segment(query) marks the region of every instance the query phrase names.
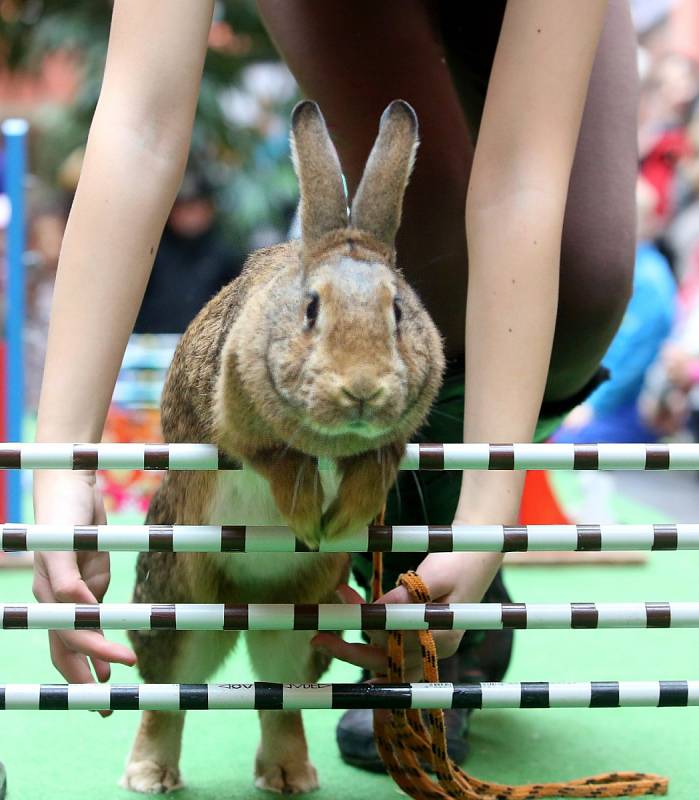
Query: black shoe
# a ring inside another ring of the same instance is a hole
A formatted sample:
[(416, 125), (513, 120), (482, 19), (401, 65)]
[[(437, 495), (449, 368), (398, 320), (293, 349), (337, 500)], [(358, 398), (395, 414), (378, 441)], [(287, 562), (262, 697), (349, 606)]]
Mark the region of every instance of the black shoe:
[[(373, 712), (369, 709), (351, 709), (344, 713), (336, 729), (336, 737), (341, 756), (346, 763), (368, 771), (385, 773), (386, 769), (377, 750), (373, 733)], [(444, 713), (446, 729), (448, 752), (453, 761), (459, 764), (464, 763), (469, 751), (467, 736), (468, 728), (468, 712), (464, 709), (446, 709)], [(425, 768), (429, 769), (429, 765), (425, 764)]]
[(7, 786), (6, 773), (4, 765), (0, 762), (0, 800), (5, 800), (6, 796)]
[[(439, 662), (440, 681), (453, 683), (471, 683), (501, 681), (508, 667), (512, 651), (513, 633), (511, 629), (480, 632), (470, 630), (464, 637), (456, 654)], [(372, 772), (386, 772), (376, 747), (373, 734), (373, 716), (371, 710), (361, 709), (351, 709), (344, 713), (336, 729), (336, 737), (341, 756), (346, 763)], [(463, 764), (469, 752), (468, 738), (470, 709), (444, 709), (448, 754), (456, 764)], [(511, 600), (499, 572), (485, 595), (484, 602), (507, 603)], [(369, 675), (365, 673), (363, 680), (368, 679)]]
[[(371, 709), (350, 709), (343, 714), (336, 729), (336, 739), (342, 759), (348, 764), (373, 772), (387, 772), (375, 744), (373, 730), (373, 715)], [(448, 754), (456, 764), (463, 764), (469, 752), (467, 736), (470, 710), (462, 709), (445, 709), (444, 713)], [(460, 652), (439, 662), (440, 679), (447, 682), (458, 682)], [(429, 764), (424, 764), (425, 768), (429, 769)]]

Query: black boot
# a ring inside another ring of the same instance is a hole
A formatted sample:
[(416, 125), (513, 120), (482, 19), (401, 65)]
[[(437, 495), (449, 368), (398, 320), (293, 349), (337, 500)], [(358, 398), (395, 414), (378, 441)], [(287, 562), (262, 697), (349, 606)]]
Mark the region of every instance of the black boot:
[[(470, 631), (466, 633), (456, 654), (439, 662), (440, 680), (453, 683), (469, 683), (501, 681), (508, 667), (512, 650), (513, 630), (496, 630), (486, 632)], [(346, 763), (369, 771), (385, 772), (385, 768), (377, 750), (374, 740), (372, 711), (367, 709), (351, 709), (344, 713), (336, 729), (336, 737), (341, 756)], [(448, 754), (455, 763), (463, 764), (469, 752), (468, 736), (470, 710), (460, 709), (444, 709)], [(499, 572), (484, 597), (484, 602), (507, 603), (511, 601)], [(366, 680), (370, 677), (366, 673), (362, 680)]]
[[(336, 729), (336, 738), (342, 759), (349, 764), (372, 772), (386, 772), (385, 767), (377, 750), (373, 733), (373, 712), (369, 709), (350, 709), (343, 714)], [(449, 755), (456, 763), (461, 764), (467, 758), (469, 747), (467, 737), (468, 733), (469, 713), (464, 709), (445, 709), (444, 713), (448, 751)], [(459, 652), (439, 662), (440, 680), (447, 682), (458, 682)]]

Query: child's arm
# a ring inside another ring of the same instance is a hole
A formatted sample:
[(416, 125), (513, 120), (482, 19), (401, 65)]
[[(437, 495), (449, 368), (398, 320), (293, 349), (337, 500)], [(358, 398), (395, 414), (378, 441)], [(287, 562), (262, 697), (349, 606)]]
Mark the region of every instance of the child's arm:
[[(115, 0), (104, 81), (89, 136), (81, 177), (68, 223), (59, 262), (37, 426), (37, 441), (99, 442), (120, 363), (140, 305), (162, 231), (179, 185), (186, 162), (214, 0), (179, 0), (175, 14), (171, 0)], [(109, 580), (109, 560), (104, 554), (43, 553), (36, 558), (34, 590), (39, 601), (96, 602), (105, 593)], [(104, 509), (94, 487), (94, 475), (82, 473), (40, 472), (35, 475), (35, 515), (38, 523), (93, 524), (104, 521)], [(50, 633), (52, 661), (69, 681), (92, 680), (85, 655), (89, 656), (100, 680), (109, 677), (109, 661), (134, 662), (129, 649), (105, 641), (101, 634), (84, 631), (64, 631)]]

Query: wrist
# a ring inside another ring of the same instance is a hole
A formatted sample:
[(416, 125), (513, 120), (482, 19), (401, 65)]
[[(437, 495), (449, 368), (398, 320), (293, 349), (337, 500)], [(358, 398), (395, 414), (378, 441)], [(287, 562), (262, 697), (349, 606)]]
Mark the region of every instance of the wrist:
[(518, 518), (525, 475), (525, 471), (464, 471), (462, 479), (461, 489), (454, 522), (461, 524), (515, 524)]

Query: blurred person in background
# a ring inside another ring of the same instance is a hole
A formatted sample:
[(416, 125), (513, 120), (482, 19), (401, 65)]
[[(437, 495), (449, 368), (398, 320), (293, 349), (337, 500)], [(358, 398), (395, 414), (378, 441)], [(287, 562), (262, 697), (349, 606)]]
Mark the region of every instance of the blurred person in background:
[(640, 105), (646, 114), (642, 115), (639, 133), (640, 153), (640, 173), (656, 192), (655, 210), (660, 221), (666, 223), (674, 213), (676, 205), (675, 182), (679, 162), (691, 154), (691, 144), (687, 127), (697, 92), (699, 77), (697, 66), (693, 61), (677, 53), (668, 53), (657, 62), (649, 66), (642, 86), (646, 101)]
[(640, 403), (641, 412), (647, 424), (662, 436), (674, 436), (689, 432), (695, 441), (699, 441), (699, 250), (695, 250), (688, 271), (680, 285), (678, 296), (678, 312), (672, 334), (656, 361), (648, 371)]
[(699, 105), (695, 104), (695, 108), (687, 129), (689, 151), (678, 161), (674, 179), (673, 193), (674, 205), (674, 215), (668, 222), (666, 229), (662, 233), (662, 239), (672, 255), (674, 271), (679, 282), (685, 282), (699, 253)]
[(602, 362), (610, 370), (610, 379), (593, 392), (588, 400), (573, 411), (553, 438), (554, 442), (577, 443), (622, 442), (648, 442), (657, 440), (657, 433), (646, 424), (640, 413), (638, 403), (647, 370), (655, 360), (672, 329), (676, 308), (676, 285), (668, 262), (653, 242), (659, 230), (659, 219), (657, 209), (657, 192), (644, 178), (639, 177), (637, 184), (637, 203), (638, 235), (632, 295), (621, 325)]
[(224, 237), (218, 224), (213, 187), (201, 170), (190, 167), (185, 175), (166, 224), (133, 333), (182, 333), (200, 310), (220, 289), (239, 274), (244, 260), (243, 255), (232, 247)]

